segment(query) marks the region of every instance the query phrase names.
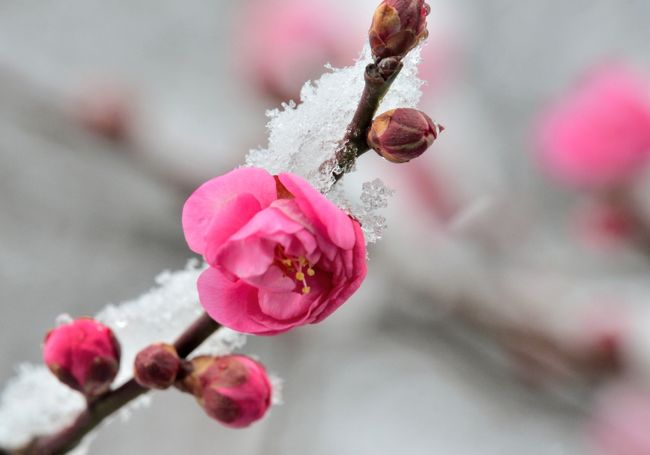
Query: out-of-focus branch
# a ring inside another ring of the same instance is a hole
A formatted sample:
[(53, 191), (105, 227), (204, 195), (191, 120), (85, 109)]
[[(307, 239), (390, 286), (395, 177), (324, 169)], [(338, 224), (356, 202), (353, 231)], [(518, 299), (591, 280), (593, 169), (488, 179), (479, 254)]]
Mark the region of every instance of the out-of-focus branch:
[[(540, 374), (552, 377), (581, 378), (589, 381), (598, 380), (618, 372), (621, 367), (619, 354), (614, 343), (608, 343), (606, 339), (600, 344), (589, 346), (572, 345), (540, 327), (532, 324), (522, 323), (490, 313), (488, 308), (470, 300), (464, 300), (457, 303), (454, 313), (459, 319), (496, 343), (512, 358), (523, 377), (531, 383), (544, 382)], [(477, 307), (483, 308), (478, 312)]]

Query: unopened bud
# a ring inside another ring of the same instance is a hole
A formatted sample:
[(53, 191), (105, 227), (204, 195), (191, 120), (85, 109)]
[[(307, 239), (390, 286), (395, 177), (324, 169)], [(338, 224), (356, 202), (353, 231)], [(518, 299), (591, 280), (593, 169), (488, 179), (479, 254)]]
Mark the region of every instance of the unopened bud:
[(139, 352), (136, 357), (134, 363), (134, 375), (136, 380), (141, 386), (154, 389), (166, 389), (173, 385), (175, 381), (181, 366), (181, 361), (177, 354), (176, 349), (172, 345), (160, 343), (152, 345)]
[(375, 11), (372, 23), (369, 32), (369, 39), (373, 54), (377, 58), (402, 57), (427, 37), (426, 18), (429, 11), (428, 5), (422, 0), (384, 0)]
[(58, 327), (50, 331), (46, 336), (44, 346), (44, 360), (48, 367), (59, 380), (70, 387), (81, 392), (89, 399), (107, 392), (119, 369), (120, 351), (119, 343), (109, 328), (90, 318), (83, 318)]
[(261, 364), (247, 357), (239, 355), (231, 355), (219, 357), (199, 357), (192, 360), (194, 371), (183, 381), (185, 390), (192, 392), (207, 414), (227, 426), (233, 428), (243, 428), (262, 418), (270, 406), (272, 389), (266, 370)]
[(440, 125), (436, 124), (423, 112), (413, 109), (400, 108), (385, 112), (374, 119), (371, 127), (368, 133), (367, 140), (370, 147), (383, 157), (391, 162), (400, 163), (407, 162), (423, 154), (445, 128)]

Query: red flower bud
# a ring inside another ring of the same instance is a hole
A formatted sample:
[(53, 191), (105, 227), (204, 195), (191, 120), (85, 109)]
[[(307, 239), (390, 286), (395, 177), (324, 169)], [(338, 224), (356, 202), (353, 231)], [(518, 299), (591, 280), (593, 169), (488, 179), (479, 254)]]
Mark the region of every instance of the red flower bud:
[(175, 381), (181, 366), (181, 362), (174, 346), (161, 343), (152, 345), (139, 352), (136, 357), (134, 363), (134, 375), (136, 380), (141, 386), (154, 389), (166, 389), (173, 385)]
[(373, 54), (376, 58), (403, 57), (429, 35), (426, 27), (426, 17), (429, 11), (428, 5), (422, 0), (384, 0), (375, 11), (369, 34), (370, 43)]
[(52, 372), (60, 381), (90, 398), (100, 395), (109, 390), (111, 384), (117, 374), (119, 368), (120, 350), (119, 343), (109, 328), (90, 318), (82, 318), (56, 328), (52, 330), (46, 335), (44, 347), (44, 361)]
[(370, 147), (383, 157), (391, 162), (400, 163), (407, 162), (423, 154), (445, 128), (440, 125), (436, 124), (423, 112), (413, 109), (400, 108), (388, 111), (375, 118), (368, 133), (367, 140)]
[(226, 426), (233, 428), (243, 428), (262, 418), (270, 406), (272, 389), (266, 370), (261, 364), (247, 357), (239, 355), (230, 355), (221, 357), (198, 357), (192, 360), (194, 370), (184, 381), (185, 389), (194, 393), (197, 399), (208, 415)]

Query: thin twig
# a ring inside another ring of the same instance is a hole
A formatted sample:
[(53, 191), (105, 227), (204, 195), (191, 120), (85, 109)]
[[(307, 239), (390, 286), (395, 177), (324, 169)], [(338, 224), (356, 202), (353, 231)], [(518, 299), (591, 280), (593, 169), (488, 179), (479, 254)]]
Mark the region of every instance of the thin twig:
[(400, 72), (403, 66), (402, 62), (395, 58), (386, 58), (375, 63), (369, 64), (365, 71), (365, 85), (357, 109), (335, 156), (336, 166), (333, 172), (333, 180), (335, 184), (344, 174), (351, 171), (357, 158), (369, 150), (366, 136), (381, 101)]
[[(98, 426), (103, 420), (137, 397), (150, 390), (141, 386), (133, 379), (131, 379), (116, 389), (111, 391), (88, 404), (87, 408), (81, 413), (71, 425), (51, 435), (47, 435), (36, 438), (27, 447), (7, 452), (0, 448), (0, 455), (7, 453), (13, 455), (53, 455), (64, 454), (76, 447), (88, 433)], [(221, 326), (204, 312), (203, 315), (185, 330), (175, 342), (174, 345), (180, 357), (185, 358)]]

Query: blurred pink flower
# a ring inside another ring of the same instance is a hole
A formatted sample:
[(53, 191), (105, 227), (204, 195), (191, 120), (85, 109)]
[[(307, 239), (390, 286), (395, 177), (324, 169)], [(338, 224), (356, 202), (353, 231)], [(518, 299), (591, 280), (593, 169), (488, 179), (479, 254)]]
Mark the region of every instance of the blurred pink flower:
[(570, 185), (588, 187), (610, 187), (624, 184), (637, 174), (647, 162), (650, 151), (650, 81), (642, 75), (622, 66), (607, 66), (596, 71), (579, 86), (549, 109), (543, 117), (539, 126), (538, 139), (541, 152), (541, 162), (546, 171)]
[[(367, 35), (371, 20), (357, 20), (366, 13), (370, 19), (372, 10), (378, 3), (364, 2), (338, 3), (325, 0), (241, 0), (242, 8), (236, 20), (245, 26), (236, 27), (240, 36), (232, 42), (237, 43), (235, 55), (237, 67), (262, 93), (279, 100), (297, 99), (304, 83), (321, 75), (327, 62), (339, 67), (351, 64), (368, 40)], [(456, 36), (448, 20), (436, 9), (436, 23), (430, 28), (431, 35), (423, 49), (424, 58), (420, 66), (420, 73), (427, 83), (423, 88), (425, 94), (432, 95), (443, 86), (451, 74), (458, 53)]]
[(108, 390), (119, 369), (120, 353), (120, 347), (112, 332), (109, 328), (90, 318), (83, 318), (60, 326), (52, 330), (46, 335), (43, 352), (44, 361), (53, 374), (62, 382), (72, 388), (90, 397), (100, 395)]
[(324, 72), (324, 64), (329, 63), (338, 66), (350, 64), (359, 51), (361, 40), (356, 40), (355, 35), (363, 36), (355, 30), (352, 19), (355, 15), (345, 14), (345, 9), (327, 0), (254, 0), (244, 7), (240, 21), (245, 22), (246, 27), (239, 27), (242, 36), (235, 41), (238, 45), (236, 56), (240, 59), (239, 66), (264, 93), (281, 100), (296, 99), (302, 86), (305, 82), (318, 76)]
[(596, 411), (589, 425), (589, 433), (592, 449), (591, 453), (595, 455), (650, 455), (650, 396), (650, 391), (631, 387), (618, 386), (607, 390), (597, 407)]
[(322, 321), (346, 301), (359, 287), (367, 272), (365, 242), (359, 223), (353, 220), (300, 177), (287, 173), (274, 177), (263, 169), (242, 168), (211, 180), (201, 186), (190, 197), (183, 208), (183, 229), (190, 248), (203, 256), (210, 267), (199, 277), (198, 286), (200, 301), (210, 316), (226, 326), (245, 333), (272, 335), (287, 331), (294, 327)]

